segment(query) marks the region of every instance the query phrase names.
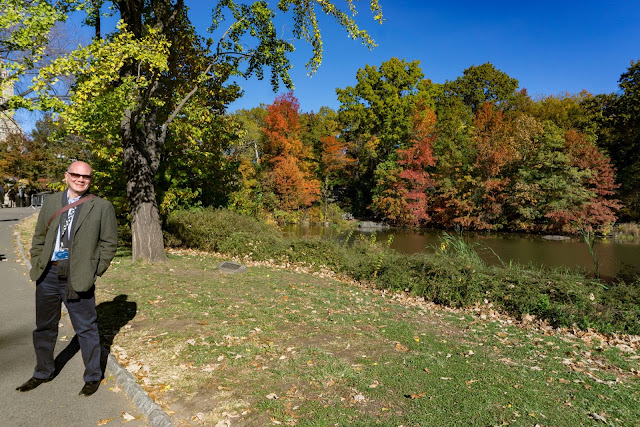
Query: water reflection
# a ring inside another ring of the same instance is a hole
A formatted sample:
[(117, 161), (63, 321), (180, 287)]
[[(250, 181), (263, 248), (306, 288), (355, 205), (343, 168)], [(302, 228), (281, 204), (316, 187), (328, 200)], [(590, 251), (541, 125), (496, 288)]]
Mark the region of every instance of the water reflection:
[[(532, 264), (536, 266), (557, 267), (583, 271), (593, 275), (595, 270), (592, 258), (586, 245), (580, 238), (572, 238), (568, 240), (546, 240), (543, 236), (513, 233), (482, 233), (466, 232), (462, 235), (466, 241), (475, 246), (477, 253), (490, 265), (499, 265), (501, 260), (506, 263), (512, 262), (524, 265)], [(595, 249), (599, 262), (601, 277), (605, 280), (610, 280), (622, 271), (640, 271), (640, 244), (630, 243), (619, 243), (609, 239), (602, 239), (595, 244)], [(385, 241), (392, 233), (394, 237), (391, 247), (403, 253), (433, 252), (440, 244), (441, 230), (422, 230), (418, 232), (397, 229), (375, 231), (377, 241)], [(290, 226), (285, 228), (285, 232), (300, 236), (322, 236), (331, 238), (344, 239), (345, 233), (340, 234), (332, 227), (313, 227)], [(354, 239), (359, 234), (370, 236), (372, 232), (355, 231)]]

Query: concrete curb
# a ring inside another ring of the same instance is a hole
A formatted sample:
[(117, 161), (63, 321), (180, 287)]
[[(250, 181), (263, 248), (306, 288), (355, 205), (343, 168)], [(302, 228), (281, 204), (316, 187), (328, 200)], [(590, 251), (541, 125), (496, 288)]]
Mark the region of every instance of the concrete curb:
[[(108, 356), (106, 369), (113, 375), (118, 385), (132, 402), (136, 408), (147, 420), (151, 427), (174, 427), (175, 425), (171, 419), (149, 396), (137, 383), (133, 375), (120, 365), (111, 353)], [(21, 230), (21, 223), (18, 223), (17, 228), (18, 234), (17, 239), (17, 244), (20, 255), (28, 270), (31, 270), (31, 263), (27, 258), (20, 238)]]

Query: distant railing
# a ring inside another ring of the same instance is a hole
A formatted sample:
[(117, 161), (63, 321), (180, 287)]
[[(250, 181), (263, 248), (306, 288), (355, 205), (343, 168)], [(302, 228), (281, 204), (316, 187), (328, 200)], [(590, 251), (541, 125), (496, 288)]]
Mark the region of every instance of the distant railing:
[(31, 207), (37, 207), (42, 206), (43, 201), (45, 196), (49, 194), (52, 194), (54, 192), (48, 191), (46, 192), (42, 192), (34, 194), (31, 197)]

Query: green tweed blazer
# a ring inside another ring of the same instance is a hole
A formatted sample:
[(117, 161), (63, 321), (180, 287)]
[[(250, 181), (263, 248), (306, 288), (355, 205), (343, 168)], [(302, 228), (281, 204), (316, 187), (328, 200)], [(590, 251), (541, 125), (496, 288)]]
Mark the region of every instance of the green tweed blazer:
[[(70, 266), (70, 281), (73, 288), (76, 292), (83, 292), (89, 290), (93, 285), (97, 276), (101, 276), (107, 269), (115, 254), (118, 240), (117, 225), (114, 207), (109, 201), (96, 197), (84, 203), (74, 221), (71, 244), (69, 252)], [(61, 216), (57, 216), (51, 223), (47, 232), (47, 224), (52, 215), (62, 207), (62, 193), (58, 192), (46, 197), (38, 217), (37, 223), (30, 250), (32, 267), (30, 271), (31, 280), (37, 281), (44, 275), (53, 253)]]

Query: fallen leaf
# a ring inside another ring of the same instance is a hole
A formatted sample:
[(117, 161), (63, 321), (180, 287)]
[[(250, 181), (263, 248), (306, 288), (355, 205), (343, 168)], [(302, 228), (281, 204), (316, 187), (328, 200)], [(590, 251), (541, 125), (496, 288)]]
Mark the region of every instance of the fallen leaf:
[(473, 379), (465, 382), (468, 386), (469, 385), (473, 383), (477, 382), (480, 380)]
[(127, 366), (126, 365), (126, 370), (133, 374), (134, 373), (138, 372), (142, 366), (143, 365), (138, 364), (134, 362), (135, 363), (132, 363)]
[(116, 393), (121, 391), (120, 387), (117, 384), (113, 387), (112, 387), (108, 389), (114, 392), (116, 392)]
[(431, 373), (429, 369), (425, 367), (424, 370), (426, 373)]
[(405, 395), (406, 398), (413, 399), (417, 399), (426, 396), (426, 392), (421, 392), (423, 393), (413, 394)]
[(193, 421), (204, 421), (205, 417), (205, 414), (201, 412), (200, 412), (191, 417), (192, 422)]
[(395, 344), (395, 350), (399, 352), (407, 352), (411, 351), (405, 346), (398, 342), (398, 343)]
[(132, 421), (136, 418), (126, 412), (122, 412), (122, 417), (125, 421), (124, 422)]
[(271, 394), (266, 395), (266, 398), (272, 400), (277, 400), (278, 398), (277, 394), (273, 393), (269, 393)]
[(441, 380), (452, 380), (452, 377), (440, 377)]
[(108, 419), (103, 419), (98, 421), (97, 425), (99, 426), (103, 426), (107, 424), (114, 419), (112, 418), (106, 418)]

